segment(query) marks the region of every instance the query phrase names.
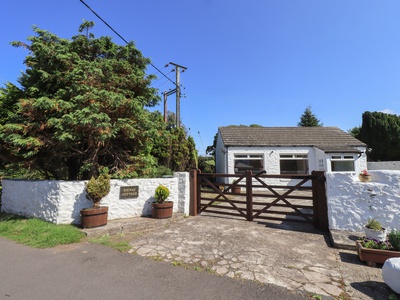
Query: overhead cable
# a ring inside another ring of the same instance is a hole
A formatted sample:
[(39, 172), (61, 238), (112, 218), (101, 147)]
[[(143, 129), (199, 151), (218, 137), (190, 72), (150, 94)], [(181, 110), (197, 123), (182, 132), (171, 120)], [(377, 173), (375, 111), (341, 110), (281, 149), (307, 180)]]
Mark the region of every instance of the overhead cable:
[[(87, 4), (82, 0), (79, 1), (84, 4), (93, 14), (97, 17), (108, 27), (119, 37), (127, 44), (129, 44), (127, 40), (126, 40), (115, 30), (100, 16)], [(176, 85), (176, 83), (164, 74), (161, 70), (156, 67), (153, 63), (149, 62), (150, 65), (166, 78), (175, 85)]]

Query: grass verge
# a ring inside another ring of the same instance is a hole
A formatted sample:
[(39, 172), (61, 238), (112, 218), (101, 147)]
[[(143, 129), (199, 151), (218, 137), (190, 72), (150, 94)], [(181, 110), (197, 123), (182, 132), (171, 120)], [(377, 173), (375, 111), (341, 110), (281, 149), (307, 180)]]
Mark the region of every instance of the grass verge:
[(10, 214), (0, 213), (0, 236), (14, 241), (18, 243), (37, 248), (48, 248), (63, 244), (68, 244), (80, 242), (86, 235), (73, 225), (58, 225), (40, 220), (35, 218), (30, 219)]
[(98, 237), (94, 237), (88, 238), (88, 242), (107, 246), (117, 250), (121, 252), (126, 252), (131, 249), (128, 238), (124, 235), (123, 234), (119, 235), (115, 235), (111, 236), (109, 235), (105, 235)]

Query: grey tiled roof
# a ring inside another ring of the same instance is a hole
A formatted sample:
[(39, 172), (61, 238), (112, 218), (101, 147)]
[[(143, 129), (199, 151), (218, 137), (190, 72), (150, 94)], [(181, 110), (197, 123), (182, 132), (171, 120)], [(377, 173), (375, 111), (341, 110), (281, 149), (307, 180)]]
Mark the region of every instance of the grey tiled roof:
[(355, 138), (349, 134), (336, 127), (248, 127), (229, 126), (218, 128), (225, 146), (244, 146), (248, 147), (261, 146), (277, 147), (282, 146), (297, 147), (302, 146), (311, 147), (315, 146), (326, 152), (359, 152), (355, 147), (366, 147), (366, 144)]

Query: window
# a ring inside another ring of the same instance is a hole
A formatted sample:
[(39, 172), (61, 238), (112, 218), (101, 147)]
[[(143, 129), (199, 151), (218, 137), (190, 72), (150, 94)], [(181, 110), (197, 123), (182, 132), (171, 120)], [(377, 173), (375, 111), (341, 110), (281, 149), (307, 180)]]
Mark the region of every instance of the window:
[(324, 169), (325, 171), (325, 167), (324, 160), (323, 159), (319, 159), (318, 162), (318, 166), (319, 170), (323, 171)]
[(309, 170), (308, 165), (308, 155), (306, 154), (280, 154), (280, 173), (283, 174), (303, 174), (307, 175)]
[(349, 171), (347, 172), (355, 171), (354, 160), (354, 156), (350, 155), (332, 155), (331, 158), (331, 171), (334, 172), (344, 172)]
[(234, 170), (235, 174), (239, 174), (247, 172), (245, 171), (250, 169), (253, 173), (257, 173), (264, 170), (263, 158), (263, 154), (235, 154), (234, 157)]

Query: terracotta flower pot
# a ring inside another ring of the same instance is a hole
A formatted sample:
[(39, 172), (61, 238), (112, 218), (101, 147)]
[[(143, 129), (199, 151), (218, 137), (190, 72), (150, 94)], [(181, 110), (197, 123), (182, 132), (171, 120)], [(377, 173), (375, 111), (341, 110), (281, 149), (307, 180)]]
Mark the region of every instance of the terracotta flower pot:
[(363, 247), (359, 241), (356, 241), (356, 246), (358, 255), (361, 261), (365, 261), (368, 265), (372, 265), (376, 263), (378, 263), (382, 264), (389, 258), (396, 257), (400, 257), (400, 252), (398, 251), (383, 250), (377, 249), (372, 249)]
[(108, 207), (106, 206), (102, 206), (98, 207), (93, 207), (85, 209), (80, 210), (81, 218), (81, 227), (84, 228), (91, 228), (96, 227), (103, 226), (107, 224), (108, 216)]
[(168, 218), (172, 217), (173, 211), (173, 202), (156, 203), (156, 202), (152, 204), (152, 217), (154, 218), (161, 219)]

